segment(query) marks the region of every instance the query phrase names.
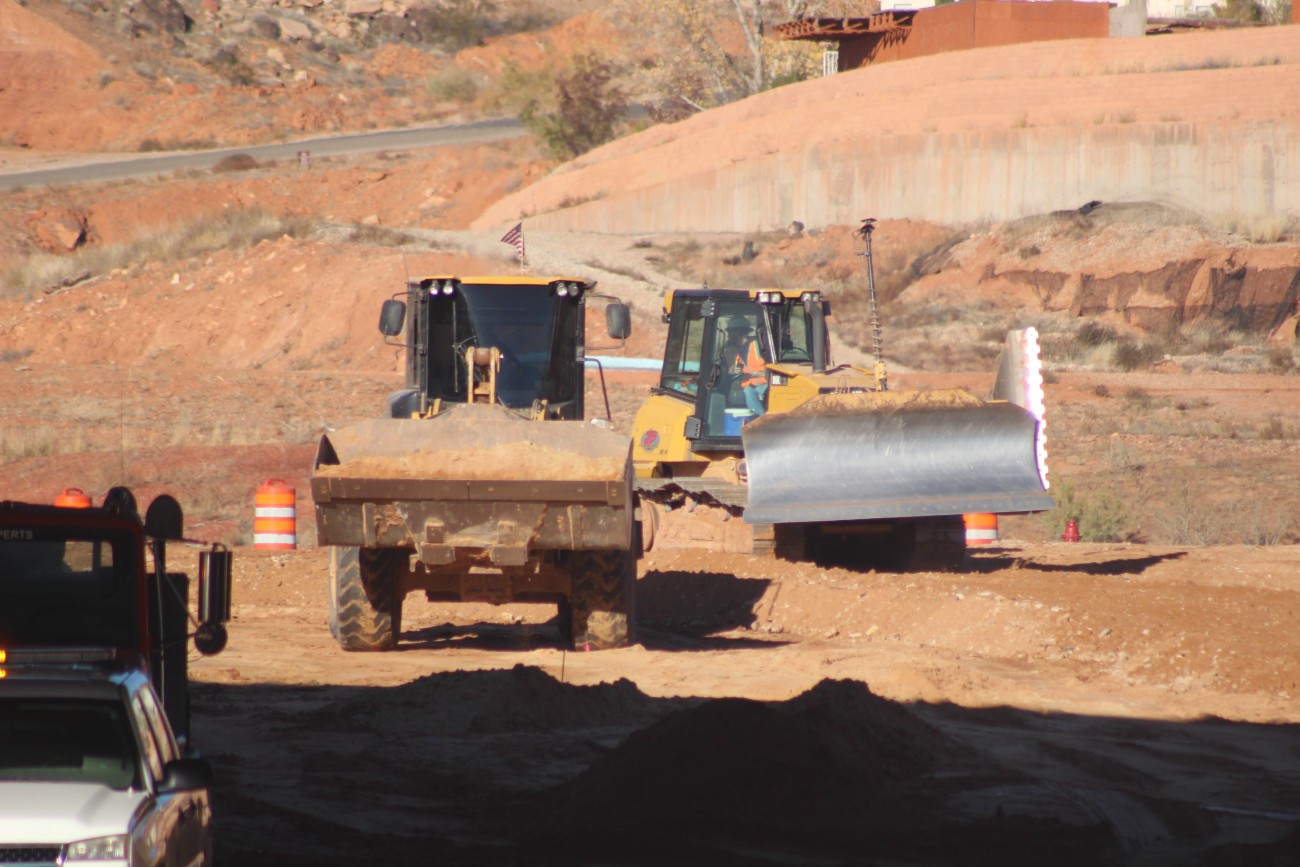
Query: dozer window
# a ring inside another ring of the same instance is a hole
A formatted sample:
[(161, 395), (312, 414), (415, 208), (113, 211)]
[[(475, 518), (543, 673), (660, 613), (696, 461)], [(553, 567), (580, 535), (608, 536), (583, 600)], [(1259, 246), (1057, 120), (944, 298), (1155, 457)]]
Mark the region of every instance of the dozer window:
[(811, 323), (802, 304), (792, 301), (779, 308), (779, 313), (772, 324), (774, 335), (778, 345), (776, 355), (779, 361), (790, 362), (807, 362), (811, 360)]
[(672, 319), (661, 380), (662, 387), (693, 399), (697, 396), (699, 387), (700, 361), (704, 354), (703, 346), (707, 324), (701, 311), (701, 301), (689, 301), (682, 305), (682, 311)]

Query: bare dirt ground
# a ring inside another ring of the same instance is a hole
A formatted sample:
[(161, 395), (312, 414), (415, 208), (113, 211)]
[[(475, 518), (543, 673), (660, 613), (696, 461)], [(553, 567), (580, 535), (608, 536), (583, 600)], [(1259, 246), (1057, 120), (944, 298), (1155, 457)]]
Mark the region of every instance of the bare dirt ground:
[[(442, 605), (408, 598), (401, 649), (380, 655), (341, 653), (326, 630), (326, 552), (315, 546), (307, 479), (320, 433), (378, 414), (385, 394), (400, 385), (401, 357), (376, 339), (377, 306), (412, 274), (514, 270), (499, 234), (463, 231), (491, 205), (546, 171), (533, 145), (511, 144), (323, 162), (308, 174), (286, 165), (75, 189), (17, 191), (0, 203), (0, 266), (19, 265), (79, 224), (90, 248), (129, 243), (178, 224), (256, 207), (287, 221), (283, 230), (249, 245), (171, 258), (147, 253), (64, 286), (39, 282), (0, 300), (0, 497), (46, 502), (70, 485), (100, 497), (113, 484), (180, 497), (190, 538), (235, 547), (234, 623), (223, 655), (193, 660), (195, 741), (217, 770), (218, 859), (241, 866), (397, 862), (468, 864), (863, 864), (1300, 865), (1300, 434), (1295, 363), (1269, 368), (1258, 345), (1233, 345), (1196, 358), (1170, 357), (1129, 372), (1060, 355), (1048, 368), (1049, 457), (1057, 491), (1104, 492), (1128, 542), (1064, 544), (1050, 522), (1034, 516), (1003, 518), (1001, 539), (954, 572), (868, 573), (689, 550), (651, 550), (638, 569), (639, 644), (603, 654), (565, 651), (547, 606)], [(195, 120), (258, 101), (280, 128), (357, 128), (440, 113), (313, 85), (205, 92), (178, 85), (141, 86), (104, 47), (49, 29), (17, 4), (0, 0), (0, 38), (53, 50), (63, 67), (35, 56), (7, 99), (51, 109), (49, 69), (63, 80), (62, 108), (98, 118), (95, 147), (128, 147), (140, 137), (253, 140), (242, 128), (222, 137)], [(625, 355), (660, 354), (659, 298), (666, 285), (806, 281), (811, 285), (862, 283), (847, 226), (796, 239), (763, 236), (750, 267), (722, 266), (747, 238), (529, 236), (532, 269), (585, 277), (633, 302), (637, 331)], [(895, 388), (989, 387), (993, 370), (970, 332), (1007, 324), (988, 318), (972, 288), (990, 260), (971, 257), (887, 310), (886, 344)], [(275, 477), (299, 490), (299, 551), (269, 552), (250, 548), (254, 488)], [(940, 246), (952, 230), (881, 221), (882, 283), (903, 280), (908, 260), (889, 251)], [(1174, 255), (1153, 230), (1128, 230), (1129, 251), (1088, 250), (1099, 273), (1139, 272)], [(0, 152), (0, 163), (42, 161), (76, 125), (30, 111), (25, 150)], [(610, 375), (614, 422), (625, 431), (649, 381), (639, 374)], [(1281, 63), (1258, 62), (1248, 41), (1237, 87), (1258, 96), (1254, 81)], [(133, 88), (151, 93), (152, 125), (130, 121)], [(1052, 109), (1051, 122), (1093, 123), (1100, 108)], [(1240, 120), (1295, 107), (1251, 98)], [(1004, 282), (990, 285), (1012, 309), (1034, 304)], [(934, 297), (951, 289), (965, 305), (946, 315)], [(476, 54), (488, 66), (510, 53), (490, 44)], [(1167, 40), (1150, 65), (1177, 67)], [(375, 54), (379, 65), (413, 59), (397, 49)], [(311, 116), (316, 102), (360, 106)], [(1003, 126), (1025, 109), (999, 104)], [(839, 361), (862, 356), (840, 339)], [(963, 123), (960, 111), (926, 123)]]
[(566, 653), (545, 606), (434, 605), (410, 598), (402, 650), (382, 655), (345, 654), (334, 646), (325, 624), (323, 551), (238, 552), (232, 645), (222, 656), (196, 661), (196, 736), (220, 771), (221, 858), (241, 864), (370, 862), (414, 857), (454, 863), (529, 864), (1294, 864), (1300, 845), (1296, 603), (1300, 553), (1295, 547), (1181, 548), (1006, 541), (972, 555), (968, 569), (955, 573), (866, 574), (689, 551), (652, 552), (642, 563), (638, 591), (642, 643), (625, 651)]

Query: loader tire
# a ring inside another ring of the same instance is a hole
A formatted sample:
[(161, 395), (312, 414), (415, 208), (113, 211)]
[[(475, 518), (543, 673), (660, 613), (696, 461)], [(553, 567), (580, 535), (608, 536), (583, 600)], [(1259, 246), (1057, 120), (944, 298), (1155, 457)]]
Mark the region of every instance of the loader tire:
[(572, 554), (572, 591), (566, 604), (560, 606), (560, 629), (562, 636), (570, 637), (576, 649), (585, 650), (613, 649), (635, 643), (636, 551), (582, 551)]
[(330, 568), (330, 630), (340, 647), (347, 651), (382, 651), (395, 649), (401, 628), (402, 601), (397, 588), (399, 571), (409, 562), (409, 554), (403, 549), (342, 547), (334, 545), (331, 549)]

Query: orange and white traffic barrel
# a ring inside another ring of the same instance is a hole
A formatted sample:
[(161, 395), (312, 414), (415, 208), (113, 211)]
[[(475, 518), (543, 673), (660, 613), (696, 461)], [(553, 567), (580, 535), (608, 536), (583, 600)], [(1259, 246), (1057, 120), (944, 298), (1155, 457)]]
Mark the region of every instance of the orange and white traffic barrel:
[(296, 491), (281, 480), (273, 479), (257, 488), (255, 496), (254, 549), (276, 549), (283, 550), (296, 548)]
[(53, 504), (57, 506), (75, 508), (87, 508), (92, 505), (91, 498), (79, 488), (66, 488), (62, 493), (55, 498)]
[(988, 513), (972, 513), (963, 515), (966, 535), (965, 540), (967, 546), (979, 546), (993, 544), (998, 538), (998, 522), (996, 514)]

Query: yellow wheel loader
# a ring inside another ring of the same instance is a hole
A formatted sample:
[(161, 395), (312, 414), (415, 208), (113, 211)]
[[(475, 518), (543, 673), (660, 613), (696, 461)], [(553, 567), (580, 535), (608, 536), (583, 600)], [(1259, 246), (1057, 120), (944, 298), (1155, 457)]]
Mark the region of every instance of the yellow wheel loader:
[[(1034, 330), (1009, 333), (992, 399), (982, 400), (963, 390), (890, 391), (882, 357), (871, 276), (872, 321), (877, 353), (873, 368), (832, 364), (826, 322), (831, 306), (819, 291), (779, 289), (679, 289), (666, 293), (663, 312), (668, 331), (660, 382), (635, 417), (633, 454), (644, 519), (644, 544), (774, 554), (790, 559), (891, 568), (954, 565), (964, 557), (964, 513), (1035, 513), (1055, 506), (1047, 491), (1040, 370)], [(871, 220), (862, 229), (870, 275)]]
[(401, 336), (406, 352), (405, 387), (387, 397), (387, 415), (326, 434), (319, 444), (312, 481), (319, 544), (331, 546), (329, 616), (331, 632), (344, 650), (389, 650), (398, 643), (404, 597), (422, 591), (430, 601), (545, 601), (557, 603), (559, 632), (579, 647), (598, 650), (634, 642), (635, 565), (640, 548), (629, 439), (596, 422), (584, 422), (585, 313), (592, 298), (604, 301), (608, 335), (622, 341), (630, 331), (630, 312), (618, 299), (596, 295), (591, 284), (567, 278), (497, 277), (436, 277), (408, 283), (404, 297), (384, 302), (379, 329), (391, 341)]

